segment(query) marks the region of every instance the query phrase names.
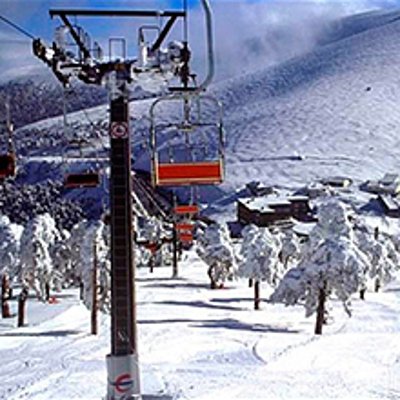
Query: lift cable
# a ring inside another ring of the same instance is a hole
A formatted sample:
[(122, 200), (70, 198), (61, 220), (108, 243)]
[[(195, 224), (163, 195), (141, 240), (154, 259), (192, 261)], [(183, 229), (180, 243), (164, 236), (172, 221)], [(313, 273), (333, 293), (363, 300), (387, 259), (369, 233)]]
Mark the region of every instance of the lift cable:
[(24, 29), (19, 26), (7, 18), (0, 14), (0, 20), (7, 24), (22, 34), (28, 37), (33, 40), (37, 39), (36, 38)]

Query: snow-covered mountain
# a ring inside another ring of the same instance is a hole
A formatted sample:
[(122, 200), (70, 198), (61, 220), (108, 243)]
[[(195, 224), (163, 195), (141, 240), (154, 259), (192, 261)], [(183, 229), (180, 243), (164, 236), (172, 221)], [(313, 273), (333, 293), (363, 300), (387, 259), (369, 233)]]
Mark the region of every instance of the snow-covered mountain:
[[(398, 167), (398, 133), (400, 126), (400, 111), (398, 105), (400, 98), (399, 76), (400, 62), (398, 35), (400, 30), (399, 12), (378, 13), (353, 18), (355, 25), (353, 33), (348, 21), (344, 22), (338, 39), (307, 54), (274, 68), (260, 71), (225, 82), (214, 89), (224, 104), (227, 142), (227, 183), (234, 188), (249, 180), (257, 179), (271, 184), (298, 185), (329, 175), (348, 175), (357, 179), (375, 178), (389, 171), (395, 172)], [(303, 156), (297, 158), (294, 154)]]

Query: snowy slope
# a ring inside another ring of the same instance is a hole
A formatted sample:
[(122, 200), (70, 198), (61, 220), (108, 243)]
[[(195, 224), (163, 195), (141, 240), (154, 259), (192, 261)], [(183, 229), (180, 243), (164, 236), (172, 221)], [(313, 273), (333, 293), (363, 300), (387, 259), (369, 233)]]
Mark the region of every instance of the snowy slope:
[[(229, 184), (236, 186), (248, 180), (257, 178), (267, 183), (280, 183), (286, 185), (301, 184), (329, 175), (348, 175), (358, 179), (375, 178), (387, 171), (395, 171), (398, 167), (398, 133), (400, 126), (399, 91), (400, 48), (398, 37), (400, 29), (399, 13), (393, 12), (386, 15), (386, 23), (382, 21), (381, 13), (376, 13), (380, 23), (376, 27), (374, 18), (368, 13), (364, 22), (370, 21), (372, 27), (361, 32), (349, 35), (302, 57), (297, 58), (270, 70), (261, 71), (226, 82), (214, 90), (221, 97), (225, 107), (228, 148), (228, 170)], [(302, 155), (306, 159), (299, 161), (287, 159), (294, 154)]]
[[(354, 299), (354, 316), (350, 319), (345, 315), (341, 305), (333, 301), (331, 315), (334, 320), (325, 329), (324, 335), (317, 337), (312, 334), (314, 318), (305, 319), (302, 307), (287, 308), (262, 301), (262, 311), (253, 312), (252, 293), (245, 281), (228, 283), (226, 290), (212, 291), (208, 288), (206, 266), (192, 253), (188, 253), (181, 265), (181, 279), (170, 279), (171, 268), (157, 268), (153, 274), (144, 269), (138, 270), (138, 311), (139, 347), (142, 389), (143, 394), (160, 395), (151, 399), (163, 400), (167, 394), (176, 400), (254, 399), (263, 400), (288, 399), (394, 399), (400, 397), (400, 344), (398, 340), (400, 329), (400, 282), (395, 282), (382, 293), (367, 293), (366, 302)], [(69, 291), (58, 296), (60, 303), (52, 305), (41, 305), (31, 299), (28, 311), (29, 326), (19, 329), (11, 328), (10, 321), (0, 323), (0, 378), (0, 400), (46, 400), (99, 399), (104, 396), (106, 383), (105, 356), (109, 350), (109, 319), (102, 316), (99, 337), (89, 336), (90, 313), (76, 300), (77, 293)], [(265, 299), (271, 292), (264, 284), (261, 293)]]

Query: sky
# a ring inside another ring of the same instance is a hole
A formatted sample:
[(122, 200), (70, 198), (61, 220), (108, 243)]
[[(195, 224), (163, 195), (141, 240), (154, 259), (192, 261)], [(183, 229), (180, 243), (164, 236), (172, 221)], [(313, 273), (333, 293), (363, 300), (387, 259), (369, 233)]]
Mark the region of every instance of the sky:
[[(259, 68), (270, 66), (302, 53), (309, 51), (316, 45), (321, 34), (331, 21), (348, 15), (373, 9), (394, 7), (400, 5), (400, 0), (310, 0), (306, 1), (282, 0), (211, 0), (213, 11), (217, 61), (217, 79), (227, 78)], [(162, 9), (181, 8), (183, 0), (101, 0), (0, 0), (0, 14), (12, 20), (36, 37), (40, 37), (51, 44), (54, 29), (58, 24), (58, 20), (51, 20), (48, 14), (48, 8), (111, 8), (125, 8)], [(19, 76), (43, 71), (46, 67), (32, 56), (30, 40), (16, 32), (0, 21), (0, 65), (3, 71), (0, 80), (4, 81)], [(138, 26), (127, 20), (87, 20), (80, 21), (92, 36), (107, 49), (109, 37), (127, 36), (130, 52), (134, 52)], [(189, 5), (190, 42), (194, 55), (194, 64), (199, 70), (199, 76), (204, 63), (204, 40), (203, 17), (199, 7), (199, 0), (187, 0)], [(178, 31), (182, 28), (177, 26), (174, 32), (176, 38), (180, 36)], [(158, 24), (158, 20), (140, 22)]]

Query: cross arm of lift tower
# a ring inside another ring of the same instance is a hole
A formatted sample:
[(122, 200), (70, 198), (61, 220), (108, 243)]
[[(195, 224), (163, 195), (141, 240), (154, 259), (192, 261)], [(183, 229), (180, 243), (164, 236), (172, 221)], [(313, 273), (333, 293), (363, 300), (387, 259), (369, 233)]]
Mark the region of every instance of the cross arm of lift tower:
[(160, 32), (151, 49), (151, 51), (155, 51), (159, 49), (164, 40), (167, 36), (174, 24), (178, 18), (186, 18), (187, 14), (186, 11), (165, 11), (143, 10), (94, 10), (72, 9), (51, 9), (49, 12), (51, 18), (60, 17), (64, 24), (69, 28), (71, 35), (86, 58), (91, 58), (90, 52), (82, 41), (78, 33), (68, 18), (69, 17), (148, 17), (152, 17), (159, 18), (163, 17), (168, 18), (168, 20)]

